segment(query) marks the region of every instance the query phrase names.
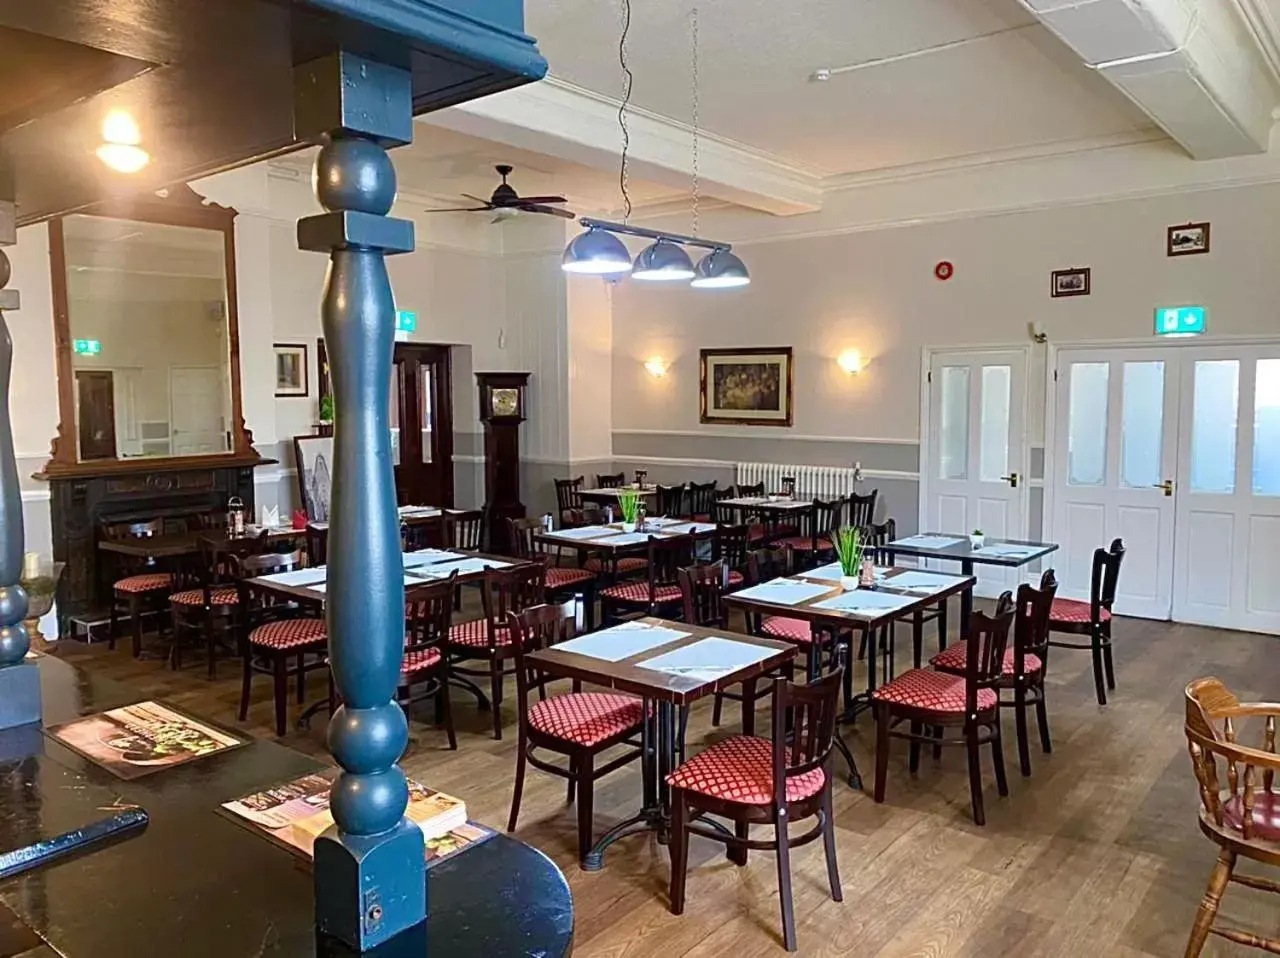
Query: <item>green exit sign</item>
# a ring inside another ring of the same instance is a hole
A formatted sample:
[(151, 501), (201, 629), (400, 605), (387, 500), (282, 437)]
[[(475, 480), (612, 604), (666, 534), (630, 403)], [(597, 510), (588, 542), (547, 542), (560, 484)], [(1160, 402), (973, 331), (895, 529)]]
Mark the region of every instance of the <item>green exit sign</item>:
[(1159, 336), (1191, 336), (1205, 334), (1207, 314), (1203, 306), (1183, 306), (1181, 307), (1164, 307), (1155, 309), (1154, 333)]
[(99, 340), (81, 339), (77, 339), (73, 341), (73, 352), (80, 355), (97, 355), (101, 353), (101, 344)]
[(416, 331), (417, 323), (417, 317), (416, 312), (404, 310), (396, 310), (396, 331), (411, 333)]

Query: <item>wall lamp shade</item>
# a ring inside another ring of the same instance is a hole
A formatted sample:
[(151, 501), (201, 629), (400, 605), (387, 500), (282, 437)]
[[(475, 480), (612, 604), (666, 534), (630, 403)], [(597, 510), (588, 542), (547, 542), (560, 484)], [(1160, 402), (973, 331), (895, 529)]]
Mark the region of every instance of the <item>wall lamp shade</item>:
[(696, 272), (691, 284), (695, 288), (731, 288), (744, 286), (750, 284), (750, 277), (746, 267), (742, 260), (730, 251), (722, 249), (716, 249), (701, 259), (697, 265)]
[(863, 359), (861, 353), (855, 349), (849, 349), (842, 352), (837, 359), (837, 363), (844, 372), (851, 375), (859, 373), (863, 369), (864, 365)]
[(692, 279), (695, 275), (694, 266), (687, 252), (681, 247), (670, 241), (660, 239), (644, 249), (636, 257), (631, 275), (633, 279), (654, 282), (684, 281)]
[(660, 378), (664, 377), (668, 369), (668, 365), (663, 359), (654, 357), (644, 363), (644, 368), (655, 378)]
[(562, 269), (566, 272), (607, 276), (629, 273), (632, 268), (632, 260), (624, 244), (613, 234), (593, 227), (588, 229), (570, 242), (562, 257)]

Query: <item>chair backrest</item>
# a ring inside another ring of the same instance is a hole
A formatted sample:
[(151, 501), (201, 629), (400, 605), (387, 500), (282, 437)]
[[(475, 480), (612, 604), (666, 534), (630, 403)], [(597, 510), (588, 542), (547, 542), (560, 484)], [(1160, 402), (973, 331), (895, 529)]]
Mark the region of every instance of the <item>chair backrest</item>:
[(318, 527), (314, 524), (309, 522), (306, 528), (306, 544), (309, 563), (312, 567), (323, 565), (327, 562), (327, 546), (328, 530), (327, 526)]
[(797, 685), (780, 678), (774, 680), (772, 700), (773, 712), (773, 789), (775, 807), (783, 807), (786, 802), (786, 784), (788, 777), (804, 774), (818, 768), (825, 768), (829, 782), (831, 772), (830, 763), (839, 708), (839, 697), (845, 665), (843, 648), (840, 654), (840, 664), (828, 674), (808, 685)]
[(790, 497), (794, 497), (796, 490), (796, 477), (782, 477), (780, 480), (780, 492), (783, 496)]
[(301, 549), (286, 553), (276, 553), (272, 552), (240, 556), (232, 555), (229, 560), (235, 570), (235, 578), (240, 600), (237, 608), (242, 621), (251, 624), (250, 619), (253, 615), (278, 606), (290, 604), (289, 600), (275, 593), (264, 590), (252, 591), (247, 586), (247, 580), (267, 575), (297, 570), (305, 565), (305, 554)]
[(747, 556), (746, 582), (750, 585), (757, 585), (767, 581), (791, 575), (794, 569), (794, 551), (789, 548), (778, 548), (774, 549), (759, 549), (750, 551)]
[(401, 521), (401, 537), (404, 550), (409, 551), (431, 547), (449, 547), (449, 533), (447, 527), (447, 518), (443, 516), (415, 518), (413, 522)]
[(746, 567), (749, 548), (749, 525), (719, 525), (713, 535), (712, 544), (712, 561), (723, 562), (729, 570), (743, 571)]
[(173, 573), (175, 591), (194, 588), (205, 588), (207, 600), (209, 590), (219, 586), (231, 587), (238, 581), (241, 561), (248, 557), (265, 554), (270, 551), (267, 542), (267, 531), (263, 530), (259, 535), (230, 539), (217, 535), (197, 535), (197, 553), (187, 562), (178, 564)]
[(484, 535), (485, 513), (479, 509), (446, 514), (446, 545), (450, 548), (477, 551), (483, 549)]
[(707, 484), (689, 483), (687, 487), (686, 505), (686, 514), (691, 517), (700, 516), (713, 517), (715, 510), (717, 482), (713, 480)]
[(766, 483), (762, 481), (755, 484), (738, 484), (736, 491), (739, 498), (760, 498), (766, 495)]
[(835, 533), (844, 523), (846, 500), (841, 498), (831, 500), (814, 499), (812, 505), (810, 513), (810, 533), (816, 544), (816, 540), (823, 537), (834, 538)]
[(1026, 675), (1025, 658), (1028, 654), (1037, 655), (1041, 660), (1041, 669), (1046, 671), (1050, 632), (1050, 613), (1058, 586), (1054, 570), (1049, 569), (1042, 574), (1039, 589), (1025, 582), (1018, 587), (1016, 599), (1016, 615), (1014, 627), (1014, 675), (1020, 677)]
[[(1213, 822), (1219, 832), (1253, 842), (1257, 825), (1254, 810), (1258, 792), (1270, 792), (1274, 789), (1276, 772), (1280, 770), (1280, 757), (1276, 753), (1276, 728), (1280, 703), (1242, 703), (1215, 676), (1193, 680), (1185, 689), (1185, 732), (1201, 798), (1202, 816)], [(1237, 740), (1237, 720), (1262, 720), (1262, 740), (1259, 748), (1240, 745)], [(1226, 788), (1224, 792), (1220, 770), (1225, 770)]]
[(732, 485), (721, 488), (717, 488), (713, 490), (713, 498), (717, 503), (723, 500), (735, 498), (739, 495), (738, 488)]
[(625, 472), (619, 472), (615, 474), (597, 474), (596, 477), (597, 488), (620, 488), (625, 482)]
[(647, 549), (648, 567), (648, 577), (651, 601), (657, 589), (663, 586), (677, 586), (679, 582), (678, 575), (679, 568), (694, 565), (694, 542), (692, 536), (684, 535), (659, 538), (651, 535), (648, 539)]
[(686, 488), (683, 484), (675, 486), (666, 486), (659, 484), (656, 487), (655, 515), (675, 517), (686, 515), (685, 507)]
[(535, 666), (530, 665), (525, 657), (529, 654), (573, 637), (574, 631), (574, 617), (560, 604), (539, 604), (508, 614), (505, 621), (510, 631), (510, 648), (516, 679), (520, 723), (527, 720), (529, 691), (536, 686), (544, 692), (546, 679)]
[(979, 611), (972, 614), (966, 652), (966, 714), (971, 715), (976, 714), (979, 689), (997, 689), (1002, 680), (1004, 658), (1008, 645), (1009, 635), (1015, 616), (1013, 594), (1006, 590), (997, 601), (995, 612), (991, 615)]
[(895, 552), (887, 546), (897, 540), (896, 521), (890, 517), (881, 524), (872, 523), (864, 529), (865, 538), (864, 546), (872, 550), (872, 557), (877, 565), (892, 566), (895, 562)]
[(510, 518), (506, 520), (508, 531), (508, 539), (510, 546), (510, 555), (516, 558), (529, 560), (538, 557), (539, 551), (534, 535), (542, 529), (542, 521), (535, 517), (517, 519)]
[(488, 634), (492, 642), (496, 637), (496, 627), (505, 623), (508, 613), (521, 611), (532, 606), (542, 604), (545, 600), (546, 565), (541, 562), (529, 562), (505, 568), (486, 570), (482, 595), (482, 601), (485, 617), (490, 627)]
[(447, 637), (452, 623), (454, 590), (456, 586), (456, 570), (448, 578), (406, 588), (405, 597), (405, 651), (422, 651), (442, 644)]
[(1099, 621), (1099, 609), (1111, 611), (1116, 595), (1121, 564), (1126, 550), (1121, 539), (1115, 538), (1108, 549), (1098, 548), (1094, 554), (1091, 581), (1091, 604), (1094, 622)]
[(583, 501), (581, 495), (585, 479), (581, 476), (573, 479), (554, 479), (558, 507), (563, 518), (564, 513), (569, 510), (581, 509)]
[(713, 563), (681, 568), (677, 572), (683, 600), (684, 622), (694, 625), (724, 629), (728, 629), (728, 610), (724, 600), (728, 568), (722, 563)]
[(878, 493), (878, 489), (873, 489), (869, 494), (861, 495), (854, 493), (848, 497), (849, 510), (848, 523), (853, 526), (864, 529), (869, 528), (874, 522)]

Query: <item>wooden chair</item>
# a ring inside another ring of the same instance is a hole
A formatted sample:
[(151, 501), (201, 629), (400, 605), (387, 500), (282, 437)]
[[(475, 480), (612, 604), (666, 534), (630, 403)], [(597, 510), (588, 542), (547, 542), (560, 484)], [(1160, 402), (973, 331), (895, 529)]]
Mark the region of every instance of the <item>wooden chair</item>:
[[(514, 668), (504, 665), (511, 655), (511, 636), (507, 626), (508, 612), (519, 612), (545, 601), (545, 582), (547, 567), (543, 562), (530, 562), (506, 568), (488, 570), (485, 575), (482, 592), (483, 618), (452, 624), (444, 646), (453, 677), (462, 679), (461, 684), (478, 696), (482, 709), (486, 703), (484, 694), (468, 677), (488, 677), (490, 682), (490, 700), (495, 741), (502, 739), (502, 722), (501, 709), (504, 676), (512, 674)], [(460, 667), (455, 663), (480, 659), (486, 663), (484, 670)]]
[(794, 498), (796, 494), (796, 487), (797, 481), (795, 477), (781, 477), (779, 491), (782, 496), (790, 498)]
[[(806, 658), (806, 675), (809, 681), (814, 680), (822, 673), (823, 652), (831, 652), (830, 658), (833, 662), (837, 636), (832, 630), (822, 628), (814, 629), (812, 623), (806, 620), (778, 615), (767, 615), (760, 613), (748, 613), (747, 618), (747, 631), (755, 635), (785, 641), (797, 646)], [(752, 586), (793, 574), (795, 565), (794, 554), (789, 548), (752, 550), (748, 555), (747, 585)]]
[(171, 593), (168, 598), (173, 628), (173, 639), (170, 650), (170, 664), (175, 671), (181, 669), (184, 636), (189, 634), (204, 638), (207, 654), (208, 678), (216, 679), (216, 651), (221, 637), (233, 638), (237, 625), (237, 611), (240, 600), (237, 559), (267, 552), (267, 533), (265, 529), (260, 535), (232, 540), (202, 535), (197, 537), (197, 553), (175, 567)]
[[(1006, 650), (1000, 686), (1002, 708), (1012, 708), (1015, 712), (1020, 771), (1025, 777), (1031, 774), (1028, 715), (1031, 706), (1035, 707), (1043, 753), (1052, 752), (1046, 705), (1045, 687), (1048, 659), (1049, 615), (1058, 585), (1053, 569), (1042, 573), (1039, 589), (1024, 583), (1017, 590), (1013, 647)], [(936, 670), (964, 676), (967, 666), (967, 644), (959, 641), (932, 658), (930, 663)]]
[[(547, 697), (546, 686), (550, 680), (525, 658), (528, 654), (573, 636), (572, 621), (558, 605), (541, 605), (508, 614), (506, 629), (511, 638), (510, 652), (514, 662), (518, 700), (519, 722), (516, 773), (507, 830), (512, 833), (517, 825), (527, 765), (568, 780), (568, 801), (577, 801), (579, 861), (585, 859), (592, 848), (594, 782), (633, 761), (642, 754), (634, 740), (645, 720), (642, 700), (633, 696), (599, 692), (582, 693), (574, 682), (574, 692)], [(634, 746), (600, 767), (595, 767), (596, 755), (620, 745)], [(567, 766), (559, 766), (535, 754), (540, 749), (567, 757)], [(531, 702), (531, 691), (537, 688), (539, 700)]]
[[(768, 525), (759, 513), (748, 510), (740, 512), (741, 521), (748, 525), (750, 541), (753, 545), (765, 542), (769, 531)], [(737, 498), (760, 498), (766, 496), (766, 485), (763, 481), (755, 484), (739, 484), (736, 488)], [(717, 515), (716, 522), (730, 523), (736, 520), (735, 514), (727, 513), (722, 517)]]
[(1112, 656), (1112, 609), (1116, 594), (1120, 569), (1125, 550), (1122, 540), (1117, 537), (1108, 549), (1099, 548), (1094, 552), (1091, 577), (1091, 599), (1087, 602), (1061, 598), (1055, 599), (1050, 614), (1050, 632), (1089, 636), (1088, 644), (1050, 639), (1049, 646), (1057, 648), (1091, 651), (1097, 701), (1101, 705), (1107, 704), (1107, 689), (1115, 690), (1114, 670)]
[(664, 538), (650, 536), (647, 545), (647, 579), (610, 586), (600, 590), (602, 622), (606, 625), (621, 618), (619, 613), (646, 616), (669, 616), (682, 608), (683, 600), (678, 578), (678, 569), (694, 564), (692, 536), (675, 536)]
[(583, 500), (581, 495), (585, 481), (581, 476), (573, 479), (554, 479), (559, 515), (560, 527), (571, 527), (583, 525)]
[(594, 630), (597, 577), (594, 573), (584, 568), (563, 567), (556, 564), (555, 557), (541, 547), (535, 538), (535, 534), (541, 529), (541, 521), (537, 518), (507, 519), (508, 531), (514, 557), (526, 561), (540, 561), (546, 565), (546, 593), (554, 601), (563, 601), (569, 597), (582, 602), (584, 630), (589, 632)]
[(430, 699), (435, 700), (437, 714), (446, 731), (449, 748), (456, 751), (457, 745), (449, 694), (449, 665), (445, 650), (452, 623), (453, 601), (457, 574), (455, 570), (446, 580), (406, 588), (406, 616), (405, 647), (396, 698), (408, 718), (413, 704)]
[(269, 553), (236, 557), (238, 602), (235, 608), (240, 617), (239, 644), (243, 667), (239, 720), (246, 721), (251, 695), (252, 676), (257, 672), (273, 676), (273, 687), (276, 735), (283, 737), (287, 731), (288, 678), (296, 677), (298, 705), (305, 703), (307, 672), (327, 668), (327, 625), (322, 615), (309, 615), (296, 604), (277, 594), (248, 588), (246, 579), (295, 570), (303, 566), (304, 553), (300, 550), (285, 554)]
[(597, 488), (604, 489), (615, 488), (619, 488), (625, 484), (625, 472), (619, 472), (615, 474), (597, 474), (596, 479)]
[(750, 548), (749, 543), (749, 529), (747, 525), (728, 526), (722, 525), (717, 528), (712, 537), (711, 562), (722, 562), (727, 568), (726, 588), (733, 589), (741, 586), (744, 582)]
[(847, 518), (848, 524), (861, 529), (869, 529), (874, 523), (878, 494), (878, 489), (873, 489), (869, 494), (863, 495), (852, 493), (848, 498), (848, 513)]
[[(1000, 598), (993, 618), (981, 612), (974, 613), (967, 642), (965, 675), (961, 676), (925, 669), (912, 669), (872, 692), (877, 729), (875, 802), (884, 802), (891, 736), (910, 740), (909, 767), (913, 775), (918, 771), (921, 744), (966, 746), (973, 817), (979, 827), (985, 824), (979, 749), (982, 744), (990, 744), (998, 792), (1002, 797), (1008, 794), (1003, 756), (999, 701), (999, 689), (1010, 627), (1014, 617), (1012, 594), (1006, 591)], [(960, 728), (960, 736), (951, 740), (944, 737), (946, 728)], [(910, 732), (897, 731), (894, 727), (905, 721), (910, 723)], [(935, 730), (926, 736), (926, 728)]]
[(485, 534), (485, 513), (479, 509), (445, 514), (445, 548), (480, 551), (484, 548)]
[(305, 535), (308, 565), (313, 568), (327, 564), (327, 548), (328, 528), (327, 524), (321, 526), (308, 522)]
[[(1276, 729), (1280, 703), (1242, 703), (1217, 678), (1210, 677), (1193, 680), (1185, 689), (1185, 732), (1200, 795), (1199, 825), (1202, 832), (1221, 848), (1195, 919), (1184, 954), (1188, 958), (1199, 957), (1209, 934), (1274, 954), (1280, 954), (1280, 937), (1266, 937), (1241, 930), (1214, 926), (1222, 897), (1230, 881), (1262, 891), (1280, 894), (1280, 882), (1254, 875), (1235, 874), (1235, 868), (1240, 857), (1271, 866), (1280, 866), (1280, 792), (1276, 788), (1276, 776), (1280, 768), (1280, 757), (1276, 753)], [(1237, 723), (1261, 720), (1262, 728), (1260, 748), (1241, 745), (1237, 740)]]
[[(797, 950), (790, 861), (791, 850), (822, 837), (832, 898), (842, 902), (832, 811), (832, 754), (843, 669), (838, 668), (814, 684), (799, 687), (779, 677), (772, 685), (772, 741), (744, 734), (722, 740), (681, 765), (666, 778), (671, 788), (672, 810), (670, 910), (676, 915), (684, 912), (690, 834), (727, 844), (729, 859), (739, 866), (746, 865), (749, 850), (776, 851), (784, 942), (788, 952)], [(708, 814), (733, 820), (733, 836), (698, 822)], [(789, 836), (788, 823), (817, 816), (815, 827), (799, 836)], [(773, 825), (773, 840), (751, 840), (749, 830), (752, 824)]]
[(820, 564), (821, 560), (834, 552), (833, 541), (837, 530), (843, 525), (847, 502), (842, 498), (831, 500), (815, 499), (799, 534), (784, 536), (779, 539), (779, 544), (790, 548), (796, 553), (799, 560), (812, 567)]
[(669, 486), (658, 484), (655, 488), (654, 516), (679, 517), (687, 515), (686, 504), (686, 494), (687, 490), (685, 485)]
[(685, 505), (685, 514), (694, 521), (707, 522), (714, 521), (717, 482), (713, 481), (704, 484), (688, 483)]
[[(143, 636), (143, 613), (160, 613), (165, 609), (168, 597), (173, 590), (173, 576), (160, 568), (152, 560), (129, 560), (121, 556), (117, 571), (125, 574), (113, 581), (108, 637), (108, 649), (114, 650), (119, 628), (119, 619), (122, 613), (129, 618), (132, 630), (132, 657), (137, 658), (142, 654)], [(164, 520), (156, 519), (149, 521), (107, 525), (103, 530), (105, 538), (120, 540), (145, 540), (161, 535)]]
[[(923, 646), (923, 629), (928, 622), (936, 622), (938, 650), (940, 654), (946, 647), (948, 623), (948, 599), (939, 599), (934, 605), (918, 609), (894, 620), (911, 624), (913, 634), (913, 650), (921, 650)], [(895, 566), (896, 556), (889, 544), (897, 539), (896, 521), (889, 517), (884, 523), (865, 526), (866, 542), (877, 565)], [(865, 638), (857, 656), (860, 660), (864, 657)], [(914, 667), (918, 668), (922, 665), (918, 654), (914, 661)]]

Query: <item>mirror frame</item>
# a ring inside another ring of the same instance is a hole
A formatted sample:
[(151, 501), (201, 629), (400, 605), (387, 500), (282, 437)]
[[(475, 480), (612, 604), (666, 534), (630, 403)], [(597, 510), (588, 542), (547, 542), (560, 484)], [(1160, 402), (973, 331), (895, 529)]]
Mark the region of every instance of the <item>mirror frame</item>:
[(59, 419), (57, 435), (51, 440), (50, 459), (44, 470), (45, 475), (92, 474), (155, 468), (224, 466), (261, 460), (253, 445), (252, 433), (246, 428), (242, 402), (234, 227), (237, 210), (207, 201), (185, 184), (142, 197), (118, 197), (75, 211), (72, 215), (91, 215), (219, 231), (223, 236), (232, 414), (230, 451), (190, 456), (140, 457), (125, 459), (80, 461), (77, 451), (74, 371), (68, 297), (66, 252), (62, 216), (50, 220), (48, 225), (52, 286), (52, 294)]

